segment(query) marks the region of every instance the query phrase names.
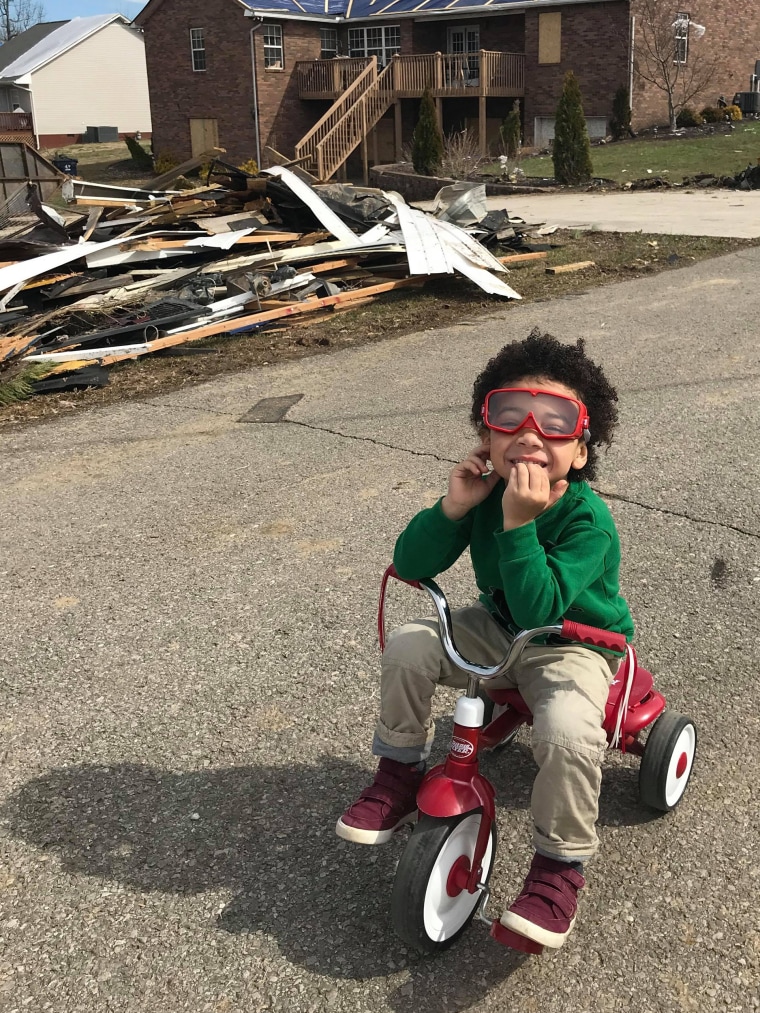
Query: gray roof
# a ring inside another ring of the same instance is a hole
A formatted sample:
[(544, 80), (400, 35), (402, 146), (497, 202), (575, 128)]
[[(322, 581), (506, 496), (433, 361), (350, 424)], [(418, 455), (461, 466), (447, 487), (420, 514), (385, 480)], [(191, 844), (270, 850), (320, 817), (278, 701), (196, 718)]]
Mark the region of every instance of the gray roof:
[[(129, 25), (129, 20), (121, 14), (107, 14), (80, 18), (76, 17), (68, 21), (51, 23), (53, 30), (38, 37), (34, 44), (20, 52), (15, 58), (8, 62), (0, 62), (0, 76), (8, 79), (19, 78), (36, 70), (53, 60), (85, 39), (114, 21)], [(16, 39), (0, 47), (0, 55), (14, 41), (20, 41), (34, 29), (30, 29)]]
[(66, 24), (66, 20), (51, 22), (38, 23), (22, 33), (10, 39), (0, 46), (0, 74), (9, 65), (25, 54), (39, 42), (54, 31)]

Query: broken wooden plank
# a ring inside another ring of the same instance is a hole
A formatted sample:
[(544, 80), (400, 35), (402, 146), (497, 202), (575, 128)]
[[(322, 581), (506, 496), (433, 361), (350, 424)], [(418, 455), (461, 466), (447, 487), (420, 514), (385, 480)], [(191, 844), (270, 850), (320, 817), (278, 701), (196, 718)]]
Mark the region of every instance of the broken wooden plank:
[(552, 275), (567, 273), (583, 270), (592, 267), (596, 267), (595, 262), (591, 261), (582, 261), (568, 264), (552, 266), (546, 266), (545, 273)]
[(116, 355), (110, 354), (108, 349), (100, 349), (103, 353), (102, 357), (94, 360), (105, 366), (130, 359), (134, 359), (160, 349), (203, 339), (221, 334), (256, 328), (262, 324), (278, 319), (294, 316), (299, 316), (328, 306), (347, 305), (359, 301), (364, 302), (368, 297), (402, 287), (421, 286), (425, 279), (418, 277), (411, 277), (384, 283), (333, 296), (311, 299), (296, 303), (284, 304), (279, 308), (243, 316), (221, 319), (213, 323), (162, 337), (148, 342), (144, 352)]
[(540, 252), (515, 254), (497, 258), (501, 264), (511, 264), (528, 263), (540, 260), (546, 259), (548, 254), (545, 250)]
[(86, 242), (90, 237), (97, 226), (103, 213), (104, 209), (102, 205), (99, 207), (94, 207), (90, 208), (84, 233), (81, 238), (81, 242)]

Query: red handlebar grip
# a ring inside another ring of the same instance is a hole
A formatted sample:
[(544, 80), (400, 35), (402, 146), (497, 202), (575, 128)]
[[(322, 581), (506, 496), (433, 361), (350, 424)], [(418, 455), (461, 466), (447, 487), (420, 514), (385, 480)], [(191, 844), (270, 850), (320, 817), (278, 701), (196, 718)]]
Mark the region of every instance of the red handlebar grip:
[(589, 644), (602, 648), (621, 652), (625, 651), (627, 642), (624, 635), (581, 624), (568, 620), (563, 620), (561, 634), (562, 638)]

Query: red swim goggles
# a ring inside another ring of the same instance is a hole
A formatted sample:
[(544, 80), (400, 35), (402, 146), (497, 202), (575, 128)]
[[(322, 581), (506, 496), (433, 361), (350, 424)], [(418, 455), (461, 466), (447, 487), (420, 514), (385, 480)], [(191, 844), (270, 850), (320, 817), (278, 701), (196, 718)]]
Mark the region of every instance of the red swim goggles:
[(587, 443), (590, 435), (588, 410), (581, 401), (569, 396), (538, 389), (513, 387), (493, 390), (488, 393), (481, 411), (484, 423), (490, 429), (509, 434), (515, 433), (526, 427), (533, 428), (547, 439), (570, 439), (582, 437)]

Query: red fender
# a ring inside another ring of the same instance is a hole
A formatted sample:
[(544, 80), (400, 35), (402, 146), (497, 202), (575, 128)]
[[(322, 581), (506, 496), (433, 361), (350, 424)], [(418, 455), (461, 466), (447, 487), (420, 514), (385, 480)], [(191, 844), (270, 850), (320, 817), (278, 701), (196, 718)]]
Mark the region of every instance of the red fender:
[(490, 822), (494, 819), (494, 790), (490, 782), (480, 773), (474, 773), (472, 777), (461, 779), (452, 777), (446, 770), (446, 764), (440, 764), (427, 773), (418, 792), (417, 803), (420, 812), (432, 817), (443, 818), (464, 814), (481, 808)]

